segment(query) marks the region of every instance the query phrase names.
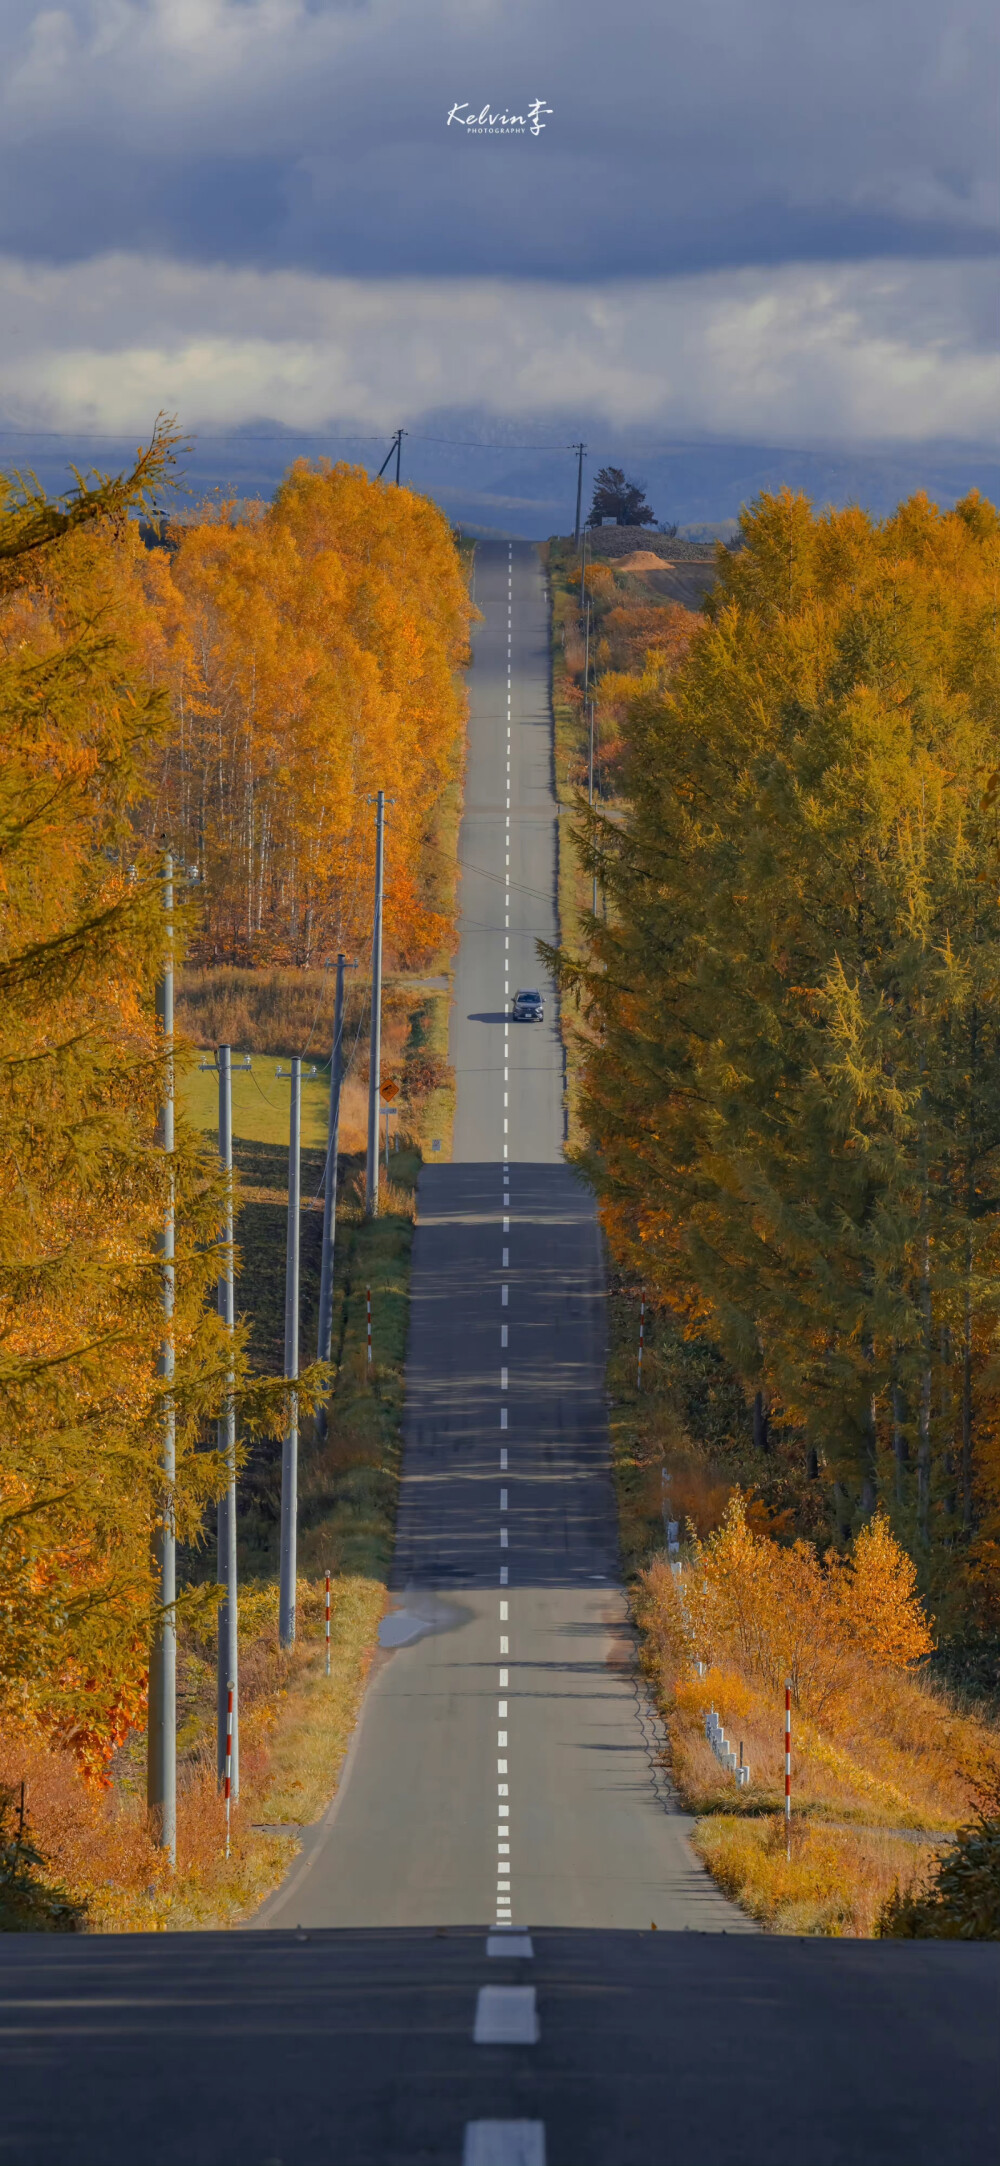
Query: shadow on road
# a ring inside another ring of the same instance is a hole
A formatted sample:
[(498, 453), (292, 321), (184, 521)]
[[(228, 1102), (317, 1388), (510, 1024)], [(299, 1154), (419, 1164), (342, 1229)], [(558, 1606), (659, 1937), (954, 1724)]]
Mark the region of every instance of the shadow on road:
[[(998, 2092), (996, 2049), (1000, 1948), (643, 1932), (534, 1931), (531, 1957), (488, 1957), (483, 1927), (417, 1930), (214, 1933), (112, 1938), (13, 1937), (0, 1947), (0, 2050), (5, 2154), (21, 2166), (98, 2166), (132, 2159), (148, 2166), (294, 2166), (328, 2156), (354, 2166), (461, 2166), (464, 2126), (474, 2119), (544, 2122), (548, 2166), (644, 2166), (666, 2157), (682, 2166), (764, 2166), (959, 2166), (994, 2154)], [(536, 2045), (485, 2048), (472, 2043), (477, 1997), (483, 1984), (535, 1987), (539, 2033)]]

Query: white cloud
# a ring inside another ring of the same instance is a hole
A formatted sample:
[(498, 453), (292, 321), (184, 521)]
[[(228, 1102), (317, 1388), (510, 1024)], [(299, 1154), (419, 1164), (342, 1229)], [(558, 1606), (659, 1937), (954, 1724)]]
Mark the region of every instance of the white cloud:
[(621, 427), (798, 444), (851, 444), (939, 438), (982, 443), (996, 440), (1000, 415), (1000, 366), (991, 329), (996, 276), (989, 262), (798, 265), (666, 279), (571, 286), (527, 280), (354, 279), (188, 265), (119, 254), (58, 268), (0, 258), (0, 402), (9, 420), (25, 427), (141, 433), (159, 408), (177, 411), (185, 428), (219, 431), (265, 417), (292, 428), (313, 429), (333, 420), (378, 432), (441, 408), (471, 407), (525, 424), (575, 412)]

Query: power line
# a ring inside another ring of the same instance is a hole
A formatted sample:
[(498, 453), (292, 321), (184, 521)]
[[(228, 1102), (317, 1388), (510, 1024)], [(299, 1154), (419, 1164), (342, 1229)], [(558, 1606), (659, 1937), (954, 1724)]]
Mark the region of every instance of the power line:
[[(384, 445), (387, 433), (364, 435), (320, 427), (312, 430), (300, 429), (270, 432), (217, 431), (191, 430), (192, 441), (207, 443), (228, 442), (239, 444), (326, 440), (334, 442)], [(73, 429), (59, 430), (0, 425), (0, 436), (83, 442), (130, 442), (136, 431), (99, 432)], [(471, 448), (501, 453), (538, 451), (547, 455), (577, 450), (575, 445), (508, 444), (478, 440), (444, 439), (403, 430), (413, 441), (460, 448)], [(395, 448), (396, 432), (392, 432), (391, 456)]]
[[(454, 857), (447, 851), (429, 841), (424, 841), (422, 848), (442, 857), (451, 865), (457, 865), (496, 885), (506, 887), (507, 883), (504, 876), (490, 872), (485, 868), (474, 864), (458, 852)], [(518, 892), (551, 906), (552, 895), (527, 886), (515, 880), (509, 883), (512, 892)]]
[[(195, 428), (190, 432), (192, 443), (231, 443), (236, 445), (260, 443), (287, 443), (322, 440), (337, 443), (384, 444), (389, 432), (367, 435), (339, 431), (319, 426), (313, 430), (291, 429), (278, 432), (206, 431)], [(404, 430), (410, 441), (452, 448), (474, 449), (502, 455), (506, 453), (556, 455), (579, 452), (578, 444), (519, 444), (482, 440), (442, 438)], [(125, 428), (116, 432), (100, 432), (70, 429), (58, 430), (0, 425), (0, 437), (76, 442), (129, 443), (136, 431)], [(619, 445), (598, 447), (592, 456), (601, 456), (606, 451), (617, 451), (628, 457), (638, 458), (665, 455), (670, 446), (636, 447)], [(396, 432), (392, 432), (389, 457), (394, 452)]]
[(481, 440), (467, 440), (445, 439), (417, 434), (412, 434), (412, 441), (450, 446), (456, 448), (471, 448), (501, 452), (540, 452), (545, 454), (560, 453), (577, 450), (576, 445), (518, 445), (503, 443), (491, 443)]

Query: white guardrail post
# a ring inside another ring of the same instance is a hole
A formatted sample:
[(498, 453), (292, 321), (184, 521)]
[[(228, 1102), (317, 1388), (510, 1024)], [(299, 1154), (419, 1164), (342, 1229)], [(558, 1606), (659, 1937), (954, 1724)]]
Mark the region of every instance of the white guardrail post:
[[(742, 1741), (740, 1742), (738, 1757), (729, 1744), (716, 1709), (710, 1708), (705, 1715), (705, 1735), (721, 1765), (734, 1775), (737, 1787), (748, 1787), (750, 1780), (750, 1767), (744, 1762)], [(699, 1675), (704, 1675), (705, 1665), (698, 1662), (697, 1667)]]

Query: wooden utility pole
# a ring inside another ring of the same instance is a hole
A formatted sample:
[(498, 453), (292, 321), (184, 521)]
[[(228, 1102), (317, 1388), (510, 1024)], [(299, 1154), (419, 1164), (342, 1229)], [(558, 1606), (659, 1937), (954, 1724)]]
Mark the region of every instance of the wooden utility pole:
[[(301, 1106), (301, 1056), (292, 1057), (291, 1068), (284, 1368), (285, 1380), (292, 1386), (299, 1375), (299, 1297)], [(279, 1639), (284, 1648), (293, 1645), (296, 1632), (298, 1396), (294, 1389), (289, 1390), (288, 1417), (282, 1451), (279, 1594)]]
[[(328, 1122), (328, 1141), (324, 1180), (324, 1206), (317, 1342), (317, 1356), (320, 1361), (330, 1362), (332, 1349), (332, 1335), (340, 1107), (343, 1077), (343, 1023), (345, 971), (347, 967), (356, 968), (355, 964), (347, 965), (343, 953), (337, 953), (335, 1009)], [(326, 1436), (327, 1410), (321, 1406), (317, 1415), (317, 1432), (321, 1440)]]
[(580, 540), (582, 501), (582, 476), (583, 460), (586, 446), (582, 441), (570, 447), (577, 452), (578, 460), (578, 467), (574, 540), (574, 547), (578, 549)]
[(384, 882), (384, 791), (378, 790), (376, 802), (376, 853), (372, 964), (369, 1095), (366, 1177), (366, 1216), (376, 1217), (378, 1210), (379, 1164), (379, 1100), (382, 979), (383, 896)]
[[(176, 1862), (176, 1550), (174, 1523), (174, 1487), (176, 1468), (175, 1408), (169, 1391), (164, 1395), (161, 1467), (163, 1478), (162, 1515), (156, 1531), (154, 1549), (158, 1586), (158, 1613), (150, 1647), (147, 1759), (147, 1801), (154, 1839), (167, 1853), (172, 1867)], [(158, 1362), (158, 1375), (169, 1383), (174, 1375), (173, 1319), (175, 1298), (174, 1079), (173, 857), (168, 850), (164, 860), (163, 893), (166, 918), (164, 959), (157, 991), (156, 1008), (166, 1055), (157, 1140), (168, 1161), (167, 1190), (162, 1231), (159, 1242), (164, 1330)]]
[(376, 478), (381, 478), (390, 462), (395, 454), (395, 486), (400, 486), (401, 470), (401, 443), (404, 436), (407, 432), (400, 427), (395, 433), (389, 450)]

